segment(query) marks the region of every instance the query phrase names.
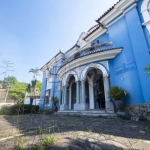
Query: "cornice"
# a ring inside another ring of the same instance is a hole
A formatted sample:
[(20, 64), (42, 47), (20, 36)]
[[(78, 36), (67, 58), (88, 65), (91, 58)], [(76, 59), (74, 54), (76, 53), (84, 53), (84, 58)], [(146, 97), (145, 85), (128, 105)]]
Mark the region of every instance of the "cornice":
[(51, 68), (55, 62), (57, 62), (63, 57), (61, 56), (65, 54), (62, 53), (57, 54), (55, 57), (54, 57), (46, 64), (40, 69), (40, 70), (44, 72), (44, 70), (45, 72), (47, 68)]
[(105, 60), (112, 59), (118, 54), (122, 51), (122, 48), (115, 48), (117, 49), (109, 50), (104, 50), (104, 52), (99, 52), (88, 55), (85, 55), (68, 63), (60, 68), (57, 73), (59, 76), (60, 77), (64, 75), (62, 74), (64, 74), (72, 69), (73, 69), (79, 66), (84, 65), (88, 63), (99, 61)]
[[(101, 19), (100, 18), (100, 23), (103, 24), (103, 25), (108, 27), (123, 17), (126, 13), (138, 5), (136, 4), (134, 4), (126, 10), (124, 9), (126, 8), (132, 4), (133, 3), (139, 1), (137, 0), (123, 0), (121, 1), (117, 4), (116, 4), (112, 10)], [(107, 30), (101, 27), (102, 28), (100, 28), (86, 38), (86, 41), (90, 42), (91, 41), (95, 39), (100, 36), (106, 32), (107, 32)], [(117, 18), (117, 16), (119, 16), (120, 14), (121, 16)], [(111, 22), (112, 21), (114, 22)]]

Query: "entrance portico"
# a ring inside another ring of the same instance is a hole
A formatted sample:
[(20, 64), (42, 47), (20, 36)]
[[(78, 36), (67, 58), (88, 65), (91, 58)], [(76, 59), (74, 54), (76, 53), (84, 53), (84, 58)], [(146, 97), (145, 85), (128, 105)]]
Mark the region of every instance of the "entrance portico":
[[(62, 102), (60, 106), (60, 110), (78, 110), (76, 111), (83, 110), (93, 110), (97, 108), (96, 101), (96, 97), (97, 89), (100, 88), (104, 91), (105, 103), (105, 107), (106, 111), (114, 111), (114, 109), (113, 104), (108, 96), (108, 92), (110, 87), (109, 84), (109, 77), (108, 73), (106, 69), (102, 64), (98, 63), (92, 63), (88, 65), (81, 68), (83, 69), (77, 69), (79, 70), (78, 72), (74, 71), (69, 71), (62, 79)], [(87, 87), (88, 85), (88, 89)]]

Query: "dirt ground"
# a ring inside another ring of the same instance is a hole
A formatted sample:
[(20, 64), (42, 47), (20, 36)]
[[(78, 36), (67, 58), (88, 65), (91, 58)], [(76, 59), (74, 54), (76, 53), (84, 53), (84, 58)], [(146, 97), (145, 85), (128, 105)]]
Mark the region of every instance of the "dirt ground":
[[(134, 121), (118, 119), (110, 119), (99, 117), (88, 117), (72, 116), (68, 116), (37, 114), (32, 115), (28, 115), (8, 116), (0, 116), (0, 150), (26, 149), (33, 149), (33, 146), (39, 144), (40, 140), (52, 134), (58, 138), (58, 140), (53, 147), (49, 148), (45, 148), (45, 150), (105, 150), (150, 150), (150, 122), (146, 121), (137, 121), (139, 122)], [(34, 149), (40, 150), (40, 148), (36, 148)]]

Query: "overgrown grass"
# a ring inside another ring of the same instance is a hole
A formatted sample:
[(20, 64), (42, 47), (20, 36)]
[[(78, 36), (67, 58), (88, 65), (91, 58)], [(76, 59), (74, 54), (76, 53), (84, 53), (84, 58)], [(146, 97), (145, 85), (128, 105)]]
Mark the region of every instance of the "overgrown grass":
[(19, 104), (21, 105), (16, 104), (15, 105), (9, 106), (4, 106), (0, 107), (0, 115), (13, 115), (24, 114), (37, 113), (39, 109), (39, 106), (30, 105), (26, 104)]

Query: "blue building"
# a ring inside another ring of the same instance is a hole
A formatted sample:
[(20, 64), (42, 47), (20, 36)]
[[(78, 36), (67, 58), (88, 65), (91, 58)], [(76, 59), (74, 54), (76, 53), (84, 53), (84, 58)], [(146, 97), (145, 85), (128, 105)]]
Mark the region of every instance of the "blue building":
[(127, 107), (134, 107), (146, 106), (150, 101), (150, 77), (144, 73), (143, 68), (150, 63), (150, 0), (121, 0), (113, 6), (96, 20), (96, 25), (86, 32), (81, 33), (77, 42), (73, 47), (64, 53), (60, 52), (41, 68), (43, 72), (43, 76), (41, 96), (41, 103), (48, 107), (53, 107), (50, 101), (52, 97), (57, 97), (59, 101), (59, 111), (74, 110), (94, 110), (98, 107), (96, 97), (97, 89), (99, 88), (103, 91), (105, 99), (105, 104), (104, 106), (106, 111), (113, 111), (114, 107), (112, 101), (108, 96), (109, 89), (113, 86), (118, 86), (123, 88), (129, 95), (123, 99)]

